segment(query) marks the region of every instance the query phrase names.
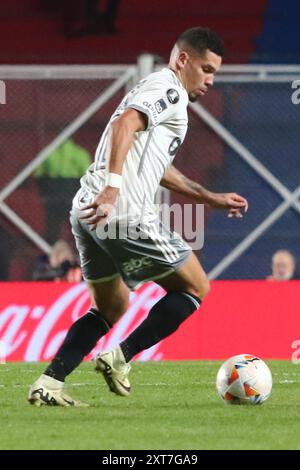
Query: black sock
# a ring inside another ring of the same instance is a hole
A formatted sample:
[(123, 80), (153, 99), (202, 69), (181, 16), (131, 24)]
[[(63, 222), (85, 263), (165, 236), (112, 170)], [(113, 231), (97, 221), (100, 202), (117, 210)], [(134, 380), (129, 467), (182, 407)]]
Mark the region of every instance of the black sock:
[(149, 313), (147, 318), (131, 333), (127, 339), (120, 344), (123, 354), (127, 363), (138, 353), (154, 345), (177, 330), (181, 323), (189, 316), (200, 306), (201, 302), (199, 298), (187, 292), (170, 292), (153, 306)]
[(67, 334), (63, 343), (59, 349), (55, 357), (44, 373), (49, 376), (61, 381), (64, 381), (66, 376), (70, 374), (82, 361), (85, 356), (93, 349), (99, 339), (107, 333), (111, 327), (96, 309), (91, 308), (86, 315), (83, 316), (73, 323)]

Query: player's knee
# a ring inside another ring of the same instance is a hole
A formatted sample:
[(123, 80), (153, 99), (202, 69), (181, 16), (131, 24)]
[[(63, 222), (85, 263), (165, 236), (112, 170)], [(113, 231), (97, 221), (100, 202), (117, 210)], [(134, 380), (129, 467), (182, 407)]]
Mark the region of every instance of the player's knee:
[(209, 278), (205, 278), (199, 285), (195, 286), (191, 292), (192, 293), (202, 300), (207, 296), (210, 291), (210, 281), (207, 279)]
[(210, 290), (210, 282), (208, 278), (207, 277), (203, 283), (202, 283), (199, 294), (199, 298), (202, 300), (209, 294)]
[(98, 310), (100, 311), (110, 324), (115, 324), (123, 315), (127, 310), (128, 308), (129, 300), (126, 296), (121, 298), (111, 299), (109, 302), (101, 303), (101, 305), (97, 306)]
[(117, 320), (122, 317), (125, 312), (127, 311), (129, 304), (129, 299), (127, 298), (123, 298), (125, 299), (120, 299), (119, 301), (112, 303), (111, 307), (110, 305), (110, 310), (112, 314), (114, 314), (117, 318)]

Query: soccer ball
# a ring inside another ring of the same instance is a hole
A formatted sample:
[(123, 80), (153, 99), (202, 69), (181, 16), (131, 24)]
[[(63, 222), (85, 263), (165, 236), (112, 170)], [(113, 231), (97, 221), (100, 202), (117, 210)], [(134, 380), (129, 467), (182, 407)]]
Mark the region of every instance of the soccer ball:
[(261, 404), (270, 396), (272, 388), (272, 376), (270, 370), (263, 360), (255, 356), (247, 354), (242, 354), (231, 357), (219, 369), (216, 380), (216, 385), (219, 396), (223, 399), (225, 403), (232, 404)]

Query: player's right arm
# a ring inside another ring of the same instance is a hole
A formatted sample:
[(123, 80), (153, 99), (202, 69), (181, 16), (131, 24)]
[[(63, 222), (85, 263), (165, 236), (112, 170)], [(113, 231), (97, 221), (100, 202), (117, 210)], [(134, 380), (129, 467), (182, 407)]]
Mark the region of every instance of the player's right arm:
[(108, 169), (110, 173), (114, 173), (122, 175), (123, 167), (126, 157), (133, 141), (134, 135), (137, 132), (144, 131), (147, 127), (147, 118), (145, 114), (133, 108), (129, 108), (111, 124), (110, 131), (110, 142), (111, 150), (110, 152)]
[[(110, 149), (108, 165), (108, 172), (122, 176), (123, 166), (129, 150), (132, 144), (135, 133), (147, 129), (147, 117), (144, 113), (132, 108), (128, 108), (125, 112), (114, 121), (110, 126), (109, 141), (108, 145)], [(102, 191), (96, 196), (92, 203), (82, 208), (84, 214), (80, 219), (81, 221), (95, 229), (97, 224), (100, 220), (104, 221), (109, 214), (109, 210), (115, 203), (120, 189), (107, 184)]]

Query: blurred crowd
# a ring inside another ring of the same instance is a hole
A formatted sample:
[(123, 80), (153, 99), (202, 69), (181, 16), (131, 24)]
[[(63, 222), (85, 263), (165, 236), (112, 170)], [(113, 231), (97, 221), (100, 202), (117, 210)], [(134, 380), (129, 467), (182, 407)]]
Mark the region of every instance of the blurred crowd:
[(290, 280), (299, 279), (299, 276), (297, 272), (296, 265), (296, 260), (292, 253), (287, 250), (282, 249), (275, 252), (272, 257), (271, 268), (272, 272), (267, 278), (267, 280), (274, 281), (285, 281)]
[(38, 281), (56, 281), (77, 282), (81, 282), (82, 278), (81, 271), (77, 258), (67, 242), (63, 240), (58, 240), (53, 246), (49, 255), (44, 255), (39, 258), (37, 265), (33, 273), (33, 280)]

